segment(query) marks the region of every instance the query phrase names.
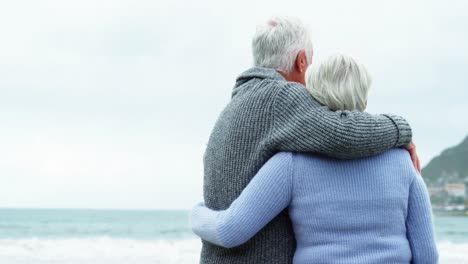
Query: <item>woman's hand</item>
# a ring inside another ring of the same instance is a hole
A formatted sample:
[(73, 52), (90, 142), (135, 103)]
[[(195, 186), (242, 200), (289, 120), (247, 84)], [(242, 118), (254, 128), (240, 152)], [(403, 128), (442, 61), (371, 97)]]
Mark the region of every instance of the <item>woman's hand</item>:
[(416, 169), (420, 174), (421, 172), (421, 170), (419, 158), (416, 151), (416, 147), (413, 141), (411, 141), (410, 144), (407, 145), (406, 148), (410, 154), (413, 164)]

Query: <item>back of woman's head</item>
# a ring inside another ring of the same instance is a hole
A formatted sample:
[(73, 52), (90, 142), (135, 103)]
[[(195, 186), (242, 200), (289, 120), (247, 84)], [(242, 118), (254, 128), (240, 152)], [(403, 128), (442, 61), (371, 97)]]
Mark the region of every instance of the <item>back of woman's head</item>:
[(366, 108), (368, 92), (371, 84), (371, 78), (365, 67), (350, 56), (339, 54), (330, 57), (323, 61), (316, 70), (309, 67), (306, 74), (306, 86), (314, 98), (322, 104), (327, 106), (333, 110), (355, 110), (362, 111)]

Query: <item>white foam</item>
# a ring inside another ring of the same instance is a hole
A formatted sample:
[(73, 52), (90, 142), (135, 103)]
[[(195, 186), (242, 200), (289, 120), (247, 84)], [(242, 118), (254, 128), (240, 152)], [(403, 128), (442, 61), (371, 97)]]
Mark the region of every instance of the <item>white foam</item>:
[[(105, 237), (97, 238), (57, 239), (0, 239), (0, 263), (5, 264), (28, 264), (32, 263), (43, 264), (116, 264), (130, 264), (134, 263), (143, 264), (149, 263), (156, 264), (167, 264), (198, 263), (201, 245), (199, 239), (173, 240), (141, 240), (121, 239)], [(456, 263), (459, 264), (468, 264), (468, 243), (439, 242), (438, 247), (440, 255), (440, 264), (446, 264)]]
[(101, 264), (114, 263), (118, 264), (139, 263), (144, 264), (148, 263), (167, 264), (198, 263), (199, 255), (201, 244), (198, 239), (180, 240), (175, 241), (159, 240), (140, 240), (120, 239), (104, 237), (99, 238), (79, 239), (0, 239), (0, 263), (11, 264), (24, 264), (28, 263), (49, 264), (88, 264), (103, 263)]
[(439, 263), (443, 264), (445, 263), (450, 264), (454, 263), (461, 264), (468, 264), (468, 243), (461, 243), (443, 242), (439, 242), (437, 245), (439, 252), (440, 257), (439, 259)]

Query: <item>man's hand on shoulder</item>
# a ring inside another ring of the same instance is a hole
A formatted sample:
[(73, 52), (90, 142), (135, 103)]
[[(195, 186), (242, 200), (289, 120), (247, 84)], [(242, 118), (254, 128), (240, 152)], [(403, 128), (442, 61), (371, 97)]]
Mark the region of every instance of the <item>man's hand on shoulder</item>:
[(413, 164), (416, 169), (420, 174), (421, 172), (421, 170), (419, 158), (416, 151), (416, 146), (412, 140), (410, 143), (410, 144), (407, 145), (406, 148), (410, 154)]

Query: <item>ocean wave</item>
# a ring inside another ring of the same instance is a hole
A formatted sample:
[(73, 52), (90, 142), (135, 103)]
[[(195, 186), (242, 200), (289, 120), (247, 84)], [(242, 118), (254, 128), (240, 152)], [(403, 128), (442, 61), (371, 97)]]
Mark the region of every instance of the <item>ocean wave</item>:
[[(105, 237), (96, 237), (94, 238), (88, 238), (46, 239), (41, 238), (21, 239), (0, 239), (0, 263), (11, 264), (27, 264), (31, 263), (44, 264), (108, 264), (138, 263), (167, 264), (198, 263), (201, 244), (198, 239), (167, 240), (146, 240), (124, 239)], [(440, 254), (440, 264), (449, 264), (453, 263), (468, 264), (468, 243), (439, 242), (438, 247)]]

